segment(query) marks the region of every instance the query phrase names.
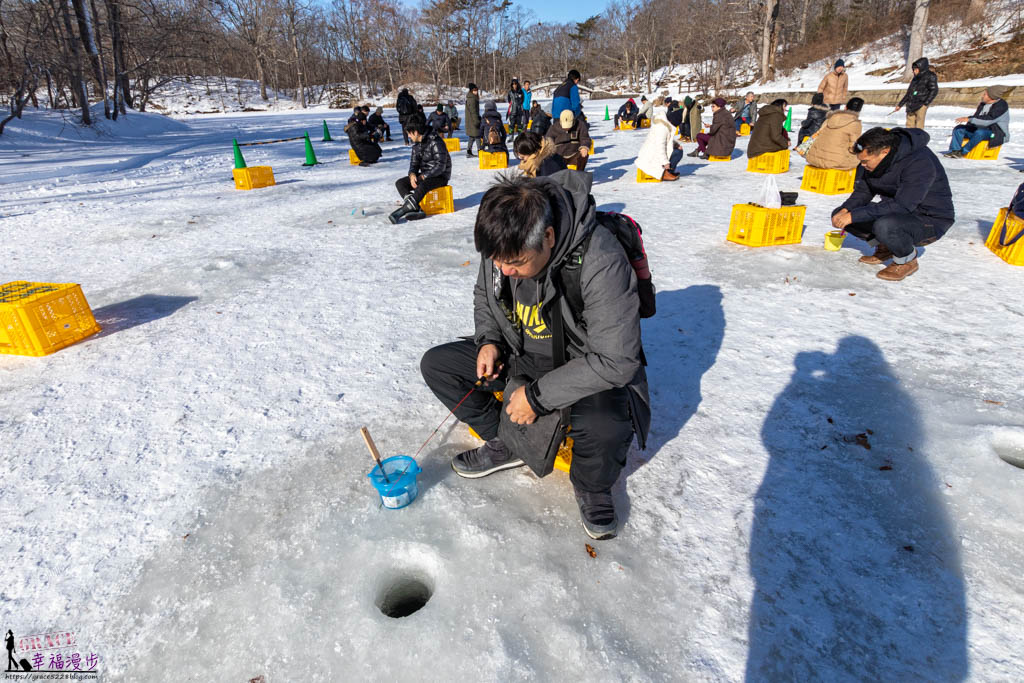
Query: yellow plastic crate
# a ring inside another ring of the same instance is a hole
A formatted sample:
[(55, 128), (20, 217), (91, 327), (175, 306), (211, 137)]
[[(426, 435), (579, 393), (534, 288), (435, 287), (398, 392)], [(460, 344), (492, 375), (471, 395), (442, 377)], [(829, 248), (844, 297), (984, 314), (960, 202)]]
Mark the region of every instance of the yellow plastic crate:
[(595, 154), (595, 145), (593, 140), (591, 140), (590, 149), (589, 147), (589, 152), (591, 155)]
[(796, 244), (801, 242), (803, 224), (806, 210), (806, 206), (785, 206), (778, 209), (770, 209), (749, 204), (738, 204), (733, 206), (727, 240), (744, 246), (757, 247)]
[(850, 194), (853, 190), (856, 173), (856, 168), (847, 170), (837, 169), (823, 169), (807, 165), (804, 169), (804, 173), (800, 189), (816, 193), (827, 195)]
[(577, 170), (577, 165), (573, 164), (567, 164), (567, 168), (570, 170)]
[(361, 161), (353, 149), (349, 149), (348, 152), (349, 161), (351, 165), (358, 165)]
[(716, 162), (726, 162), (731, 161), (731, 156), (709, 156), (707, 161)]
[(637, 171), (637, 183), (652, 183), (661, 182), (661, 178), (648, 175), (638, 168)]
[(985, 242), (985, 246), (996, 255), (1010, 265), (1024, 266), (1024, 219), (1008, 212), (1008, 208), (1002, 208)]
[(233, 175), (236, 189), (243, 190), (248, 190), (271, 186), (276, 184), (271, 166), (253, 166), (248, 168), (233, 169)]
[(508, 167), (508, 159), (506, 154), (502, 152), (493, 152), (479, 151), (479, 169), (485, 170), (500, 169), (504, 169)]
[(504, 124), (503, 123), (506, 134), (512, 133), (511, 132), (510, 127), (508, 123)]
[[(554, 469), (569, 473), (571, 468), (572, 452), (574, 441), (571, 437), (567, 436), (560, 446), (555, 458), (554, 465)], [(482, 440), (480, 436), (470, 427), (468, 429), (472, 436)], [(501, 392), (495, 392), (495, 396), (500, 400)]]
[(35, 356), (47, 355), (72, 344), (101, 330), (78, 284), (68, 283), (64, 284), (15, 281), (3, 285), (0, 289), (0, 354)]
[(750, 125), (746, 123), (742, 123), (739, 131), (738, 135), (742, 137), (750, 135), (751, 129)]
[(642, 120), (640, 124), (640, 128), (650, 128), (651, 126), (651, 120), (648, 118), (646, 118)]
[(771, 153), (766, 153), (749, 159), (746, 171), (751, 172), (769, 174), (779, 174), (789, 171), (790, 151), (787, 149)]
[(453, 190), (449, 184), (445, 186), (428, 192), (420, 203), (420, 208), (428, 215), (434, 215), (454, 212)]
[[(987, 140), (983, 140), (976, 145), (966, 156), (965, 158), (972, 160), (997, 160), (1002, 146), (990, 149)], [(966, 145), (967, 141), (966, 138), (962, 146)]]
[(457, 138), (445, 138), (444, 140), (446, 148), (450, 152), (455, 152), (460, 151), (461, 147), (461, 141)]
[(636, 128), (633, 122), (628, 121), (624, 120), (620, 120), (619, 125), (619, 130), (635, 130)]

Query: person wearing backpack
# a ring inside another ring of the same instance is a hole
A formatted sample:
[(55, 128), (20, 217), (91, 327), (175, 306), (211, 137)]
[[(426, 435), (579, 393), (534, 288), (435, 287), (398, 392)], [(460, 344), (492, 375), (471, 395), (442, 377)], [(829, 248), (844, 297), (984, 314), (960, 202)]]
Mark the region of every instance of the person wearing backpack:
[[(623, 243), (640, 242), (639, 228), (627, 217), (596, 213), (589, 174), (563, 170), (548, 177), (503, 176), (483, 195), (474, 227), (475, 246), (482, 258), (474, 295), (474, 339), (451, 342), (428, 350), (421, 359), (421, 375), (436, 397), (486, 442), (455, 456), (450, 465), (459, 476), (472, 479), (527, 465), (541, 477), (550, 472), (558, 446), (569, 428), (574, 442), (570, 476), (586, 534), (598, 540), (614, 537), (618, 523), (611, 490), (623, 469), (634, 434), (644, 449), (652, 415), (641, 342), (638, 274), (646, 277), (644, 290), (653, 304), (653, 291), (644, 256), (632, 263)], [(504, 390), (503, 404), (492, 394)]]
[(506, 145), (507, 134), (499, 112), (494, 101), (487, 101), (481, 121), (482, 150), (491, 153), (503, 153), (508, 157), (508, 149)]
[(403, 88), (397, 97), (396, 108), (399, 116), (399, 120), (402, 130), (404, 141), (406, 145), (410, 144), (410, 140), (406, 131), (406, 127), (410, 119), (417, 111), (417, 104), (415, 99), (409, 92), (407, 88)]

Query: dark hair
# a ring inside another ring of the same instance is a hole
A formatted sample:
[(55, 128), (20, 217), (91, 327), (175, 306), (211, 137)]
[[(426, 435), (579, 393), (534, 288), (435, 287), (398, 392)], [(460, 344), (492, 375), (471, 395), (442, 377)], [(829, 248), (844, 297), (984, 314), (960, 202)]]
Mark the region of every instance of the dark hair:
[(467, 90), (472, 91), (472, 90), (476, 90), (478, 89), (476, 84), (471, 82), (467, 84)]
[(853, 97), (847, 102), (846, 107), (847, 110), (856, 112), (860, 112), (865, 102), (862, 98), (857, 97)]
[(407, 133), (415, 133), (419, 135), (425, 135), (428, 129), (427, 124), (419, 120), (415, 120), (407, 123), (405, 127)]
[(899, 136), (894, 132), (881, 127), (875, 127), (860, 136), (853, 147), (855, 153), (859, 153), (865, 151), (871, 154), (876, 154), (885, 148), (894, 149), (898, 146)]
[(573, 69), (568, 72), (567, 76), (567, 80), (576, 80), (581, 79), (580, 72), (575, 69)]
[(514, 150), (516, 154), (520, 158), (538, 153), (541, 149), (543, 142), (543, 137), (531, 131), (526, 131), (518, 136), (514, 144)]
[(553, 226), (552, 203), (540, 184), (534, 179), (523, 176), (503, 175), (484, 194), (479, 207), (474, 229), (474, 241), (476, 250), (486, 259), (510, 260), (519, 257), (523, 252), (541, 250), (546, 227)]
[(824, 105), (824, 94), (819, 92), (812, 95), (812, 105)]
[(785, 108), (788, 104), (787, 100), (783, 99), (784, 98), (780, 98), (775, 100), (770, 104), (779, 106)]

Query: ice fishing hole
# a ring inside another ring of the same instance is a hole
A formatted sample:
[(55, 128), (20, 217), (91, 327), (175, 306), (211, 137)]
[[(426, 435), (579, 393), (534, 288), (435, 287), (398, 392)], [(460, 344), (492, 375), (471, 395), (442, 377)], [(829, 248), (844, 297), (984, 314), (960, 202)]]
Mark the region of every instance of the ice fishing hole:
[(432, 588), (421, 578), (410, 576), (399, 576), (384, 586), (377, 598), (376, 603), (381, 612), (385, 615), (392, 618), (401, 618), (409, 616), (421, 609), (428, 602), (432, 595)]

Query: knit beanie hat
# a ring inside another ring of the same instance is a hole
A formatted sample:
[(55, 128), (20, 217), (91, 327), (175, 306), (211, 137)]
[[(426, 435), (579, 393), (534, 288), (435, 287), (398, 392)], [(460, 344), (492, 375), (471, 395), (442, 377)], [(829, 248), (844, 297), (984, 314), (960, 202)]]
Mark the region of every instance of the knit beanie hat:
[(684, 99), (684, 103), (686, 107), (690, 107), (693, 103), (694, 102), (692, 98), (690, 96), (686, 96)]
[(726, 102), (723, 98), (719, 97), (712, 100), (712, 104), (713, 104), (721, 108), (726, 106)]
[(437, 112), (442, 112), (443, 110), (443, 104), (439, 103), (438, 102), (436, 109)]
[(989, 98), (997, 100), (1002, 98), (1005, 91), (1005, 87), (998, 85), (993, 85), (988, 87), (987, 87), (985, 91)]
[(560, 114), (559, 120), (562, 128), (567, 130), (573, 126), (575, 120), (574, 113), (568, 109), (564, 109)]
[(834, 69), (840, 67), (845, 67), (845, 63), (843, 59), (837, 59), (835, 63), (834, 64)]

